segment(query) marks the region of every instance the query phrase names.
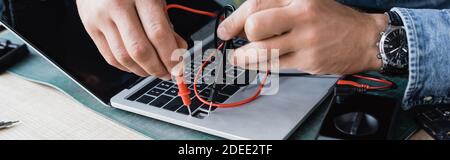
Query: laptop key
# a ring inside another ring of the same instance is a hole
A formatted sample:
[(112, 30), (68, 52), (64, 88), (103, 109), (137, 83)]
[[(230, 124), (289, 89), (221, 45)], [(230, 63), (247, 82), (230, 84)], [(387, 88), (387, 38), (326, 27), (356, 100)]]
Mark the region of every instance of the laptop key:
[(168, 90), (165, 92), (165, 94), (176, 97), (177, 95), (178, 97), (178, 94), (179, 90), (175, 88), (172, 88)]
[(217, 103), (223, 103), (230, 97), (222, 94), (216, 94), (216, 96), (214, 98), (214, 102)]
[(150, 105), (161, 108), (162, 107), (171, 101), (174, 98), (165, 95), (161, 95), (161, 96), (152, 102), (151, 101)]
[(158, 87), (164, 89), (168, 89), (174, 85), (174, 83), (166, 81), (164, 81), (157, 86)]
[(153, 96), (157, 97), (158, 96), (162, 94), (163, 92), (164, 94), (164, 90), (158, 89), (159, 88), (154, 88), (147, 93), (147, 94)]
[[(221, 94), (216, 94), (214, 97), (214, 103), (223, 103), (230, 98), (229, 97), (229, 96)], [(206, 97), (206, 95), (201, 95), (201, 96), (204, 100), (208, 100), (210, 96), (209, 93)], [(204, 94), (206, 94), (205, 92)]]
[(195, 110), (199, 108), (203, 103), (199, 100), (196, 98), (195, 98), (191, 101), (191, 105), (190, 105), (192, 110), (194, 111)]
[(177, 97), (165, 106), (162, 108), (164, 109), (172, 111), (175, 111), (179, 109), (179, 108), (183, 106), (183, 103), (181, 98)]
[(227, 86), (223, 88), (220, 92), (222, 94), (230, 96), (236, 93), (240, 88), (239, 86), (231, 85), (227, 85)]
[[(206, 84), (196, 84), (197, 90), (200, 91), (204, 90), (207, 86), (208, 88), (208, 85)], [(190, 89), (194, 89), (193, 84), (192, 86), (191, 84)]]
[(142, 104), (147, 104), (154, 100), (156, 98), (145, 95), (143, 95), (142, 97), (137, 100), (137, 102), (144, 103)]
[(176, 112), (179, 113), (186, 115), (189, 115), (189, 111), (187, 107), (183, 106)]
[(191, 99), (195, 97), (195, 93), (191, 88), (190, 90), (190, 97)]
[(127, 99), (131, 101), (135, 101), (136, 100), (147, 92), (151, 89), (153, 88), (163, 80), (157, 79), (156, 79), (154, 80), (145, 86), (135, 93), (129, 97)]
[[(194, 98), (191, 103), (190, 108), (192, 112), (195, 112), (203, 103), (199, 100), (196, 98)], [(177, 112), (182, 114), (189, 115), (189, 112), (188, 107), (184, 106), (177, 111)]]
[[(203, 105), (202, 104), (201, 109), (207, 111), (209, 110), (209, 106), (205, 105)], [(217, 108), (218, 107), (211, 107), (211, 111), (215, 111)]]
[(210, 89), (206, 89), (204, 90), (199, 94), (203, 97), (207, 97), (208, 99), (209, 95), (210, 97), (211, 91)]

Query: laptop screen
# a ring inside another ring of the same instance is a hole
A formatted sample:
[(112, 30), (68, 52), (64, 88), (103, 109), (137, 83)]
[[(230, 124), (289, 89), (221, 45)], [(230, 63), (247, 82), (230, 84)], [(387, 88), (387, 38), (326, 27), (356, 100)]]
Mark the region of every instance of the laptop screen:
[[(7, 8), (12, 9), (14, 14), (7, 20), (3, 19), (2, 22), (6, 24), (18, 34), (30, 43), (50, 60), (61, 68), (98, 98), (108, 104), (111, 97), (137, 81), (140, 77), (130, 73), (123, 72), (109, 65), (103, 58), (93, 42), (85, 30), (82, 24), (77, 11), (75, 1), (71, 0), (50, 0), (44, 1), (25, 0), (21, 1), (14, 1), (10, 4), (4, 4)], [(211, 18), (197, 15), (180, 11), (170, 11), (170, 17), (177, 33), (187, 40), (198, 30), (212, 20)], [(216, 11), (220, 9), (220, 4), (213, 1), (183, 0), (168, 0), (167, 3), (176, 3), (195, 8), (211, 11)]]

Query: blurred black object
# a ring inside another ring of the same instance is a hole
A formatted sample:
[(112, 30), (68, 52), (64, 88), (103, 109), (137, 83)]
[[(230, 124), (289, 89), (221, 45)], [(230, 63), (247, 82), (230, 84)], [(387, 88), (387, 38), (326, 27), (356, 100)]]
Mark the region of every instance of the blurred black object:
[(377, 140), (392, 139), (392, 127), (396, 113), (400, 107), (399, 106), (399, 101), (395, 99), (372, 95), (366, 94), (353, 94), (345, 97), (345, 101), (342, 96), (339, 102), (335, 96), (330, 109), (325, 119), (320, 132), (319, 139), (348, 140)]
[[(193, 43), (191, 38), (192, 34), (199, 30), (203, 27), (209, 22), (216, 20), (213, 18), (177, 9), (173, 9), (168, 12), (170, 18), (176, 32), (187, 41), (190, 47), (192, 47)], [(214, 1), (208, 1), (188, 0), (166, 0), (167, 4), (177, 4), (196, 9), (205, 11), (214, 12), (218, 13), (222, 7), (220, 4)]]
[(416, 111), (418, 114), (417, 120), (419, 124), (423, 127), (424, 130), (434, 138), (438, 140), (450, 140), (450, 106), (429, 106), (425, 107), (422, 107)]
[(18, 62), (26, 56), (27, 56), (29, 52), (28, 51), (26, 45), (19, 45), (11, 43), (9, 40), (0, 39), (0, 73), (4, 72), (7, 69)]

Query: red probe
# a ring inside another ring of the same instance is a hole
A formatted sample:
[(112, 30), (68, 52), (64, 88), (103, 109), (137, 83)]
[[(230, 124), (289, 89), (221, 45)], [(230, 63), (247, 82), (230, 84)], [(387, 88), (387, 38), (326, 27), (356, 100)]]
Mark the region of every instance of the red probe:
[[(176, 77), (176, 83), (179, 89), (178, 96), (180, 96), (184, 105), (184, 106), (188, 107), (188, 109), (191, 115), (192, 115), (192, 113), (190, 108), (191, 102), (192, 104), (190, 97), (190, 91), (184, 80), (184, 79), (183, 75)], [(211, 17), (217, 17), (217, 15), (216, 13), (199, 10), (176, 4), (168, 4), (165, 9), (167, 14), (170, 9), (179, 9), (194, 13)]]
[(179, 90), (178, 95), (179, 96), (181, 97), (184, 105), (188, 107), (189, 106), (191, 105), (190, 92), (190, 91), (185, 82), (184, 81), (184, 77), (182, 76), (177, 76), (176, 79), (176, 83), (178, 87)]

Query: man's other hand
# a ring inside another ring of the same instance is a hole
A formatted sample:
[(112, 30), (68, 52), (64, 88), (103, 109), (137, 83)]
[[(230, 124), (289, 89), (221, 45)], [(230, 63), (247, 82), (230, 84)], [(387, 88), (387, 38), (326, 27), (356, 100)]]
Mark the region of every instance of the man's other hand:
[[(368, 14), (360, 12), (331, 0), (248, 0), (220, 25), (218, 32), (220, 38), (226, 40), (230, 39), (235, 36), (244, 35), (251, 41), (251, 43), (235, 51), (233, 55), (237, 60), (235, 64), (246, 68), (257, 68), (261, 65), (261, 61), (271, 62), (270, 55), (262, 56), (267, 58), (245, 60), (249, 55), (270, 53), (271, 49), (279, 49), (279, 59), (280, 69), (297, 69), (314, 74), (348, 74), (371, 70), (377, 70), (381, 68), (381, 60), (377, 59), (378, 50), (376, 44), (380, 38), (380, 33), (384, 30), (387, 25), (387, 17), (382, 14)], [(260, 49), (267, 51), (265, 52), (253, 52)]]

